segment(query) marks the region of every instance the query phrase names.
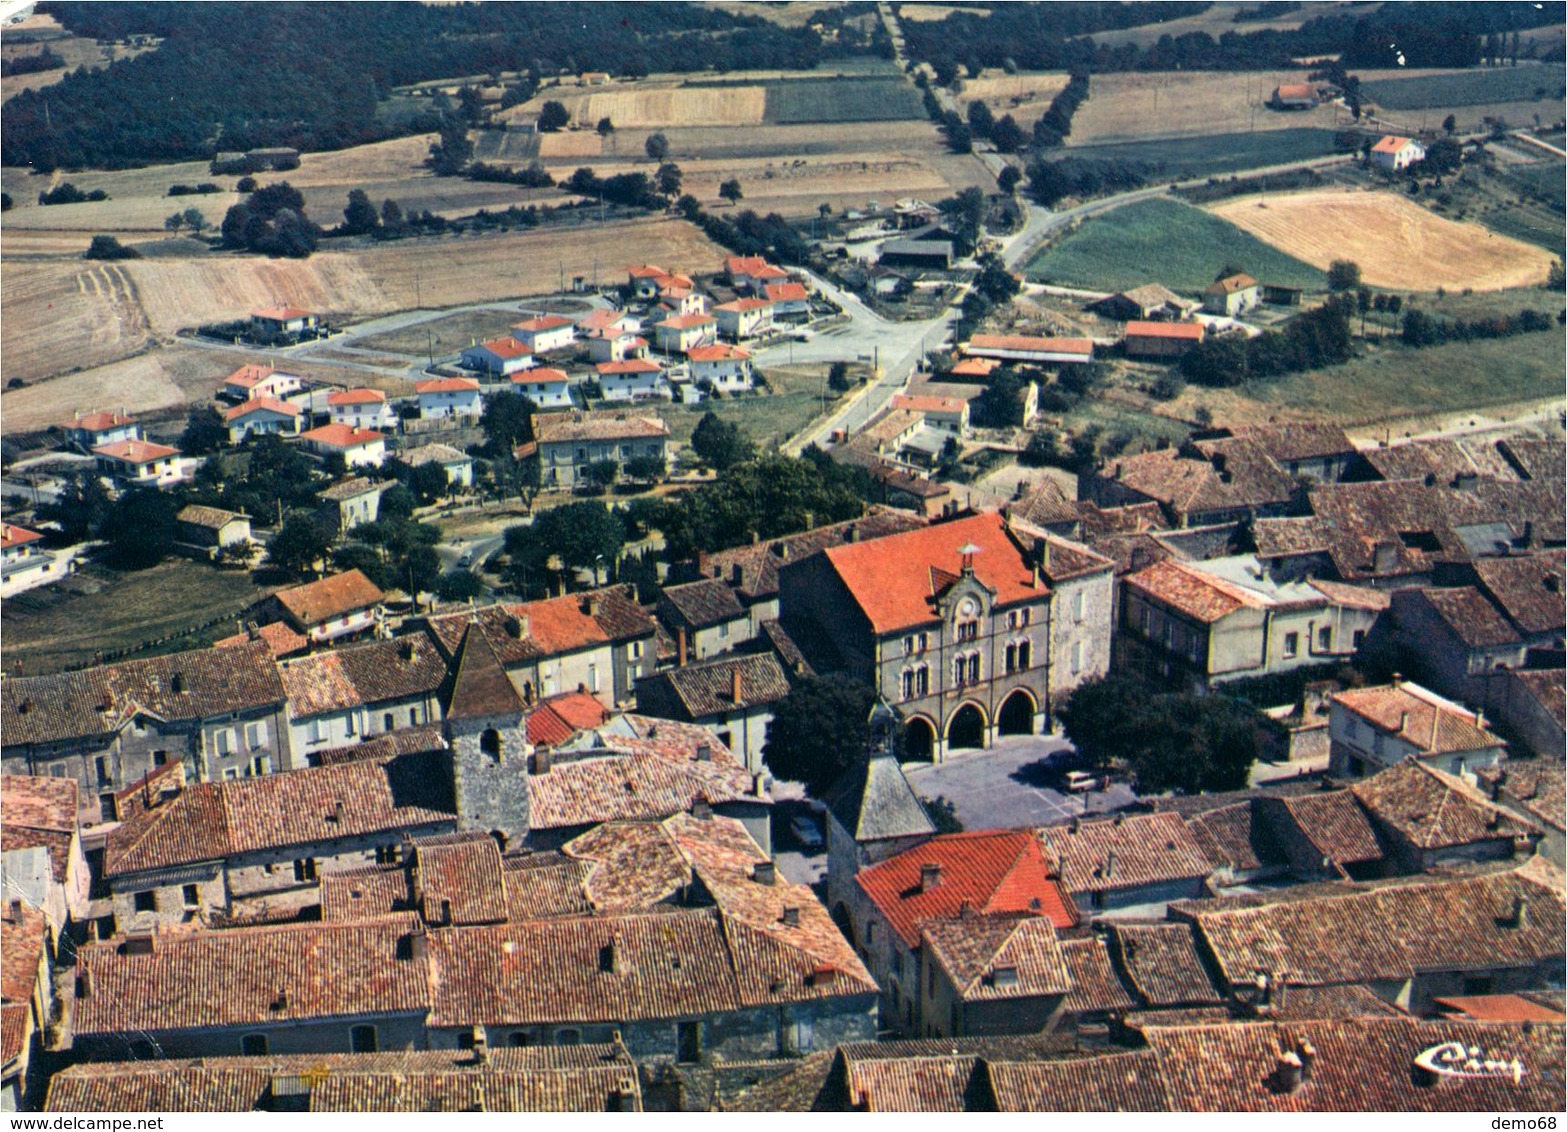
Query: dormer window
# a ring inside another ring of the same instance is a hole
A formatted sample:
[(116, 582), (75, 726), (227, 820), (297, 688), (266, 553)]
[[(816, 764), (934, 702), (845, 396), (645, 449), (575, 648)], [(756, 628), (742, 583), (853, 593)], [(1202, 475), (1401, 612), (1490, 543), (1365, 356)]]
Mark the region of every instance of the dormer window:
[(991, 982), (994, 987), (1001, 989), (1015, 988), (1020, 984), (1017, 967), (998, 967), (992, 970)]

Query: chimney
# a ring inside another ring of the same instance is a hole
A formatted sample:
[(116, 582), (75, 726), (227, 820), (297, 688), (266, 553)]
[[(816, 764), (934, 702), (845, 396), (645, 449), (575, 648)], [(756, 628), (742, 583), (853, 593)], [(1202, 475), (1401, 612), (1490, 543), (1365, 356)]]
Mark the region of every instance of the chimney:
[(752, 794), (754, 797), (761, 798), (766, 796), (766, 776), (761, 773), (756, 773), (752, 775)]
[[(1314, 1045), (1308, 1040), (1302, 1040), (1298, 1047), (1296, 1052), (1302, 1063), (1302, 1080), (1308, 1082), (1311, 1078), (1314, 1064), (1317, 1057), (1317, 1052)], [(1284, 987), (1281, 982), (1281, 993)]]
[(1398, 688), (1402, 685), (1403, 675), (1399, 672), (1393, 672), (1391, 675), (1391, 686), (1394, 688)]
[(928, 892), (939, 886), (941, 879), (941, 864), (937, 862), (930, 862), (921, 865), (920, 876), (920, 893)]
[(1304, 1068), (1302, 1060), (1298, 1054), (1289, 1050), (1279, 1055), (1276, 1061), (1275, 1072), (1276, 1091), (1289, 1096), (1298, 1092), (1304, 1080)]
[(286, 988), (280, 987), (273, 1002), (269, 1005), (273, 1011), (286, 1011), (289, 1007), (289, 1000)]
[(635, 1111), (636, 1091), (634, 1082), (628, 1079), (618, 1084), (610, 1095), (609, 1101), (610, 1111), (623, 1112), (630, 1112)]
[(546, 747), (538, 747), (533, 754), (533, 773), (537, 775), (547, 774), (551, 771), (552, 758), (550, 748)]
[(332, 815), (332, 820), (336, 823), (341, 824), (345, 815), (345, 802), (340, 798), (335, 800)]
[(712, 755), (712, 749), (710, 744), (705, 742), (697, 745), (695, 752), (696, 761), (701, 762), (707, 762), (711, 761)]
[(709, 800), (704, 797), (698, 797), (692, 804), (690, 812), (695, 819), (704, 821), (712, 819), (712, 809)]
[(428, 949), (427, 935), (421, 922), (410, 933), (408, 937), (408, 945), (409, 959), (422, 962), (427, 957)]
[(599, 595), (595, 594), (587, 594), (582, 603), (583, 612), (590, 617), (595, 617), (598, 615), (600, 602)]
[(400, 646), (399, 653), (403, 660), (410, 662), (417, 660), (419, 653), (419, 649), (417, 639), (413, 637), (404, 638)]
[(676, 639), (677, 649), (677, 667), (686, 667), (688, 659), (688, 645), (686, 629), (682, 626), (677, 629)]
[(1407, 733), (1409, 722), (1409, 713), (1406, 711), (1400, 714), (1399, 734)]
[(1116, 860), (1116, 851), (1112, 849), (1106, 853), (1103, 875), (1107, 879), (1113, 876), (1113, 872)]
[(744, 578), (743, 567), (741, 563), (734, 563), (731, 567), (731, 575), (730, 580), (731, 584), (738, 587), (743, 585)]
[(1373, 572), (1377, 574), (1391, 573), (1397, 567), (1398, 559), (1398, 544), (1391, 540), (1380, 540), (1375, 544), (1373, 552)]
[(515, 639), (522, 639), (528, 634), (528, 620), (526, 615), (513, 615), (507, 617), (505, 621), (505, 627), (507, 634)]
[(1508, 775), (1505, 769), (1500, 769), (1489, 782), (1489, 791), (1490, 797), (1493, 802), (1499, 801), (1501, 793), (1507, 782)]
[(844, 535), (844, 542), (852, 544), (858, 542), (858, 532), (856, 524), (851, 523), (845, 530)]
[(1528, 925), (1528, 899), (1522, 895), (1518, 895), (1513, 898), (1512, 911), (1508, 924), (1509, 927), (1520, 930), (1527, 929)]
[(471, 1028), (473, 1060), (476, 1065), (489, 1065), (490, 1059), (486, 1034), (483, 1024), (476, 1024)]
[(630, 973), (629, 957), (623, 937), (617, 931), (600, 951), (600, 970), (622, 976)]
[(798, 927), (800, 923), (800, 908), (797, 906), (787, 906), (783, 909), (781, 918), (783, 925), (791, 927)]
[(730, 698), (732, 703), (737, 704), (741, 703), (743, 695), (742, 676), (742, 669), (740, 665), (735, 665), (731, 671), (731, 681)]
[(776, 866), (773, 861), (769, 860), (756, 863), (753, 868), (752, 879), (757, 883), (768, 886), (775, 886), (777, 882)]

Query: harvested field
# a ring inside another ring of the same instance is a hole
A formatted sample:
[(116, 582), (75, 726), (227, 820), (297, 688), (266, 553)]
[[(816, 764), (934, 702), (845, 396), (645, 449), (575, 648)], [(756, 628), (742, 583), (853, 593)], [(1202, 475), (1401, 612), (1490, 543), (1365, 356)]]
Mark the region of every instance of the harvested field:
[(356, 339), (352, 343), (355, 348), (378, 350), (423, 358), (432, 341), (441, 347), (438, 354), (448, 354), (465, 347), (473, 340), (486, 340), (507, 333), (510, 327), (523, 319), (524, 315), (491, 310), (461, 312), (401, 329)]
[(1543, 283), (1552, 258), (1545, 250), (1489, 231), (1479, 225), (1450, 221), (1417, 206), (1396, 193), (1318, 190), (1277, 196), (1237, 198), (1214, 206), (1209, 210), (1293, 256), (1322, 268), (1351, 252), (1367, 285), (1408, 290), (1433, 290), (1438, 287), (1492, 290)]
[[(786, 157), (791, 159), (833, 155), (857, 156), (864, 152), (898, 150), (928, 158), (944, 150), (933, 126), (926, 121), (903, 121), (895, 122), (848, 122), (808, 125), (766, 125), (744, 129), (690, 126), (665, 130), (672, 158), (680, 163), (683, 171), (691, 159), (775, 158)], [(631, 152), (622, 144), (621, 153)]]
[(543, 159), (562, 158), (579, 158), (598, 157), (604, 153), (604, 139), (595, 132), (580, 130), (576, 131), (544, 133), (537, 136), (537, 156)]
[(1002, 70), (986, 69), (978, 79), (966, 79), (958, 102), (965, 108), (970, 101), (984, 101), (997, 117), (1010, 113), (1021, 125), (1028, 127), (1048, 109), (1053, 99), (1067, 84), (1069, 77), (1065, 72), (1021, 73), (1008, 75)]
[[(10, 264), (0, 276), (0, 305), (4, 308), (3, 345), (6, 378), (32, 381), (57, 373), (101, 365), (144, 349), (152, 339), (130, 263), (97, 263), (75, 261)], [(71, 329), (70, 339), (63, 342), (59, 333), (64, 326)]]
[(1068, 146), (1162, 138), (1218, 135), (1308, 127), (1331, 128), (1335, 120), (1335, 108), (1323, 105), (1314, 110), (1286, 112), (1270, 110), (1264, 105), (1279, 84), (1306, 82), (1307, 69), (1264, 72), (1135, 72), (1094, 75), (1090, 83), (1090, 95), (1074, 116)]
[(576, 120), (592, 125), (603, 117), (610, 117), (617, 127), (657, 127), (695, 123), (738, 126), (761, 123), (768, 98), (768, 91), (760, 86), (683, 86), (675, 89), (596, 92), (587, 97), (582, 112), (574, 113)]
[(732, 177), (740, 179), (744, 196), (739, 206), (789, 216), (812, 215), (824, 200), (836, 210), (861, 206), (869, 200), (886, 200), (888, 196), (946, 194), (950, 185), (929, 163), (903, 154), (867, 151), (860, 160), (752, 162), (740, 161), (681, 161), (685, 190), (706, 202), (718, 202), (718, 184)]

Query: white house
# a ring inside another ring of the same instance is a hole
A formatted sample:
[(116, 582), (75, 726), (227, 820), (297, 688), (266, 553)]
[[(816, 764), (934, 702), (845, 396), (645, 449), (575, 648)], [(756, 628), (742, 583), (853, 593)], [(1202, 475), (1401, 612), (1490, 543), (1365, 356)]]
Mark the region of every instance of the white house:
[(452, 417), (477, 419), (482, 413), (482, 401), (479, 382), (470, 378), (441, 378), (421, 381), (415, 385), (421, 419), (434, 419)]
[(763, 288), (763, 294), (766, 299), (774, 304), (774, 316), (809, 314), (810, 292), (804, 283), (790, 281), (766, 284)]
[(1256, 307), (1261, 301), (1261, 287), (1256, 280), (1245, 274), (1235, 274), (1216, 281), (1204, 289), (1203, 308), (1211, 313), (1226, 316), (1234, 316)]
[(544, 353), (568, 347), (576, 340), (576, 327), (570, 319), (559, 315), (544, 315), (515, 324), (511, 327), (512, 337), (536, 353)]
[(716, 340), (717, 320), (712, 316), (701, 314), (686, 314), (668, 318), (656, 325), (654, 333), (657, 346), (662, 352), (687, 353), (691, 348), (709, 344)]
[(301, 308), (286, 306), (274, 306), (253, 311), (250, 316), (252, 333), (267, 337), (296, 338), (305, 333), (319, 328), (319, 315)]
[(590, 359), (596, 363), (615, 362), (645, 355), (648, 343), (634, 332), (614, 327), (605, 327), (587, 333), (585, 337), (588, 347)]
[(95, 447), (120, 441), (141, 439), (141, 430), (136, 421), (121, 411), (107, 412), (101, 411), (84, 414), (78, 411), (72, 419), (59, 425), (67, 434), (68, 442), (82, 451), (88, 451)]
[(969, 429), (970, 406), (968, 401), (960, 398), (938, 396), (900, 394), (893, 397), (891, 404), (893, 409), (903, 409), (921, 414), (926, 426), (941, 432), (957, 436), (965, 435)]
[(273, 433), (281, 435), (297, 435), (300, 431), (303, 412), (300, 406), (268, 396), (260, 396), (224, 411), (224, 419), (228, 429), (230, 443), (238, 445), (250, 436)]
[(621, 361), (600, 363), (596, 368), (604, 401), (632, 401), (653, 398), (666, 398), (670, 396), (669, 386), (663, 379), (661, 367), (655, 362), (645, 358), (634, 358)]
[(161, 487), (188, 479), (199, 460), (183, 457), (177, 448), (142, 440), (128, 440), (93, 448), (100, 472), (120, 484)]
[(662, 317), (685, 315), (698, 315), (707, 313), (707, 297), (692, 286), (676, 285), (662, 289), (656, 314)]
[(390, 429), (396, 427), (397, 415), (383, 392), (365, 387), (331, 392), (328, 396), (327, 402), (331, 423), (371, 429)]
[(445, 470), (448, 484), (471, 489), (473, 482), (473, 459), (465, 453), (447, 444), (433, 443), (402, 451), (399, 455), (404, 463), (415, 467), (428, 463), (436, 463)]
[(335, 483), (317, 494), (316, 515), (335, 533), (343, 534), (362, 524), (377, 522), (381, 496), (392, 484), (352, 475)]
[(1370, 156), (1373, 165), (1391, 172), (1401, 170), (1414, 163), (1423, 160), (1425, 156), (1425, 148), (1411, 138), (1395, 136), (1384, 136), (1373, 146)]
[(608, 329), (621, 330), (632, 333), (638, 332), (641, 324), (638, 318), (624, 311), (613, 309), (599, 309), (591, 312), (576, 323), (576, 328), (579, 336), (583, 337), (595, 331)]
[(220, 390), (220, 395), (235, 402), (242, 402), (260, 397), (285, 398), (303, 389), (304, 381), (300, 376), (278, 371), (269, 366), (252, 364), (241, 367), (225, 379)]
[(694, 348), (688, 352), (689, 371), (693, 381), (699, 384), (706, 382), (725, 392), (748, 390), (754, 386), (751, 354), (742, 347), (719, 343)]
[(300, 439), (306, 448), (323, 457), (337, 452), (343, 456), (347, 466), (380, 466), (386, 458), (386, 436), (378, 431), (339, 424), (328, 424), (303, 433)]
[(750, 298), (737, 300), (714, 307), (714, 313), (717, 317), (719, 333), (723, 336), (738, 341), (761, 334), (771, 327), (774, 309), (774, 304), (767, 299)]
[(497, 377), (506, 376), (535, 365), (532, 349), (517, 339), (508, 336), (473, 345), (462, 351), (461, 364), (464, 368)]
[(0, 523), (0, 592), (7, 596), (52, 580), (64, 573), (55, 569), (55, 557), (42, 549), (40, 544), (43, 536), (39, 533), (8, 523)]
[(511, 375), (510, 382), (513, 390), (530, 399), (538, 409), (571, 408), (573, 403), (570, 392), (570, 380), (567, 374), (561, 370), (552, 368), (538, 368)]
[(628, 285), (634, 297), (641, 299), (651, 299), (656, 297), (660, 288), (660, 280), (668, 277), (670, 273), (655, 265), (636, 265), (628, 268)]

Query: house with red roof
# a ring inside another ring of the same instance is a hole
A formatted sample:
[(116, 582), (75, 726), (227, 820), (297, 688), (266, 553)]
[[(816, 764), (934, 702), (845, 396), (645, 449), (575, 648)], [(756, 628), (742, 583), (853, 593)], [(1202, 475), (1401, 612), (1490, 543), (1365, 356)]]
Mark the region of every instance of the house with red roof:
[(284, 436), (298, 435), (305, 414), (300, 406), (269, 396), (258, 396), (226, 410), (223, 414), (231, 445), (239, 445), (253, 435), (275, 434)]
[[(924, 1035), (939, 1025), (934, 1012), (941, 1007), (940, 1031), (951, 1034), (951, 994), (938, 998), (936, 973), (940, 970), (949, 986), (969, 987), (975, 976), (989, 975), (996, 990), (1027, 989), (1040, 1016), (1034, 1030), (1043, 1029), (1069, 986), (1062, 976), (1056, 932), (1076, 927), (1080, 915), (1031, 830), (988, 830), (937, 836), (858, 872), (846, 910), (855, 942), (881, 989), (882, 1026), (911, 1035)], [(1033, 967), (1032, 961), (1007, 962), (1011, 950), (1046, 957), (1053, 976), (1022, 988), (1016, 966)], [(967, 952), (984, 952), (983, 970), (963, 977), (975, 960), (959, 961), (958, 955)], [(988, 1029), (977, 1010), (972, 1024), (980, 1033)], [(1010, 974), (997, 978), (995, 968), (1015, 968)], [(1039, 920), (1038, 927), (1023, 927), (1024, 920)]]
[(662, 367), (656, 362), (641, 355), (620, 360), (601, 362), (595, 368), (602, 396), (606, 402), (638, 401), (671, 397), (670, 387), (664, 379)]
[(369, 630), (377, 623), (385, 594), (357, 568), (304, 584), (277, 591), (266, 604), (275, 614), (267, 620), (283, 620), (315, 642), (327, 642)]
[(1178, 358), (1204, 340), (1204, 326), (1198, 322), (1173, 322), (1132, 320), (1126, 324), (1123, 336), (1123, 343), (1128, 357), (1157, 359)]
[(1411, 138), (1391, 135), (1382, 137), (1372, 148), (1370, 158), (1373, 165), (1388, 172), (1396, 172), (1424, 159), (1426, 150), (1420, 143)]
[(200, 459), (184, 457), (177, 448), (144, 440), (127, 440), (96, 447), (92, 450), (100, 473), (120, 485), (160, 487), (180, 482), (190, 477)]
[(691, 379), (698, 384), (707, 383), (726, 393), (749, 390), (755, 385), (751, 353), (742, 346), (714, 342), (687, 350), (688, 367)]
[(868, 683), (898, 709), (904, 721), (905, 741), (917, 758), (941, 759), (952, 748), (987, 747), (999, 735), (1035, 733), (1069, 690), (1109, 669), (1113, 563), (1081, 546), (994, 512), (984, 512), (873, 540), (837, 545), (779, 567), (780, 616), (793, 639), (821, 642), (811, 663), (819, 671), (841, 670)]
[(743, 298), (719, 305), (714, 308), (720, 336), (736, 341), (757, 336), (772, 328), (775, 304), (766, 298)]
[(763, 256), (732, 256), (725, 258), (724, 273), (733, 289), (758, 297), (767, 284), (787, 282), (790, 277), (787, 271), (770, 263)]
[(304, 380), (299, 376), (278, 371), (267, 365), (246, 364), (225, 378), (218, 395), (237, 404), (259, 397), (286, 398), (304, 388)]
[(576, 340), (576, 328), (572, 320), (560, 315), (546, 314), (511, 325), (511, 336), (536, 354), (549, 352), (569, 347)]
[(251, 334), (257, 338), (295, 340), (319, 329), (319, 315), (291, 305), (278, 305), (253, 311), (250, 316)]
[(301, 441), (306, 448), (323, 457), (336, 453), (342, 455), (348, 467), (369, 466), (379, 467), (386, 459), (386, 436), (377, 430), (335, 423), (318, 427), (301, 434)]
[(802, 315), (809, 313), (810, 292), (804, 283), (793, 281), (766, 283), (762, 288), (762, 297), (774, 304), (774, 316)]
[(1329, 697), (1330, 768), (1335, 776), (1362, 777), (1410, 758), (1472, 782), (1477, 770), (1498, 765), (1505, 757), (1506, 743), (1487, 728), (1484, 716), (1396, 675), (1390, 685), (1344, 690)]
[(716, 339), (717, 321), (713, 316), (702, 314), (682, 314), (672, 316), (658, 323), (654, 328), (655, 343), (660, 350), (675, 353), (687, 353), (691, 348), (712, 343)]
[(417, 382), (415, 386), (421, 419), (436, 419), (452, 417), (476, 419), (482, 414), (483, 404), (479, 382), (470, 378), (437, 378)]
[(960, 348), (966, 357), (988, 358), (1006, 362), (1024, 362), (1036, 364), (1085, 364), (1093, 361), (1093, 342), (1090, 338), (975, 334)]
[(507, 336), (475, 344), (461, 352), (461, 367), (495, 378), (507, 376), (536, 364), (531, 347), (511, 336)]
[(77, 410), (72, 419), (61, 423), (58, 427), (66, 432), (68, 443), (84, 452), (101, 445), (142, 438), (140, 427), (136, 421), (122, 411), (97, 411), (84, 414)]
[(568, 374), (558, 368), (540, 367), (513, 373), (510, 378), (510, 386), (513, 391), (527, 397), (539, 409), (570, 409), (573, 405), (570, 389), (571, 383)]
[(641, 320), (625, 311), (612, 308), (594, 309), (575, 323), (578, 337), (585, 337), (592, 332), (607, 329), (623, 330), (634, 334), (640, 329)]
[(397, 415), (383, 391), (366, 388), (355, 388), (335, 391), (328, 394), (327, 405), (331, 423), (366, 429), (386, 430), (394, 428), (397, 423)]
[(0, 523), (0, 592), (7, 596), (58, 577), (54, 569), (55, 557), (42, 548), (42, 534), (10, 523)]
[(616, 322), (585, 331), (582, 337), (587, 344), (590, 360), (596, 363), (613, 362), (646, 356), (648, 342), (639, 335), (640, 323), (629, 329), (622, 323)]

